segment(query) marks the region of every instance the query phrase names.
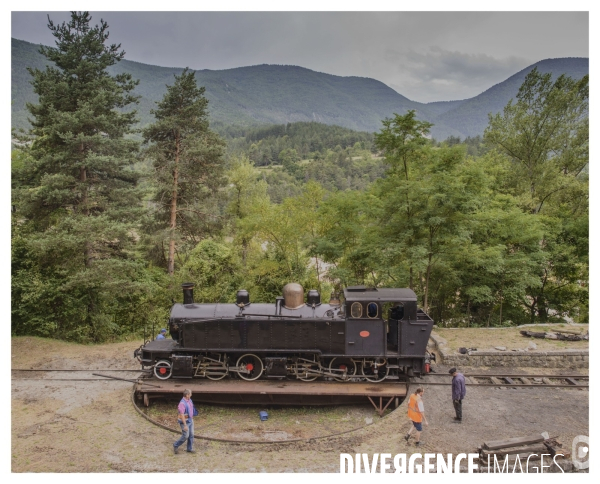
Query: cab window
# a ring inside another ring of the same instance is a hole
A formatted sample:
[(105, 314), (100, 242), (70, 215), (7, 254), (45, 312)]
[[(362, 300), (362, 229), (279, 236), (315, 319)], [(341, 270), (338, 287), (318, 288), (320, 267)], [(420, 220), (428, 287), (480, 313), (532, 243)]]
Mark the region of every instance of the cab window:
[(367, 316), (372, 319), (376, 318), (379, 316), (379, 312), (377, 303), (372, 302), (367, 305)]
[(390, 318), (396, 320), (402, 320), (404, 317), (404, 306), (401, 302), (395, 306), (391, 308), (390, 314)]
[(354, 318), (360, 318), (362, 315), (362, 304), (358, 302), (354, 302), (351, 307), (351, 317)]

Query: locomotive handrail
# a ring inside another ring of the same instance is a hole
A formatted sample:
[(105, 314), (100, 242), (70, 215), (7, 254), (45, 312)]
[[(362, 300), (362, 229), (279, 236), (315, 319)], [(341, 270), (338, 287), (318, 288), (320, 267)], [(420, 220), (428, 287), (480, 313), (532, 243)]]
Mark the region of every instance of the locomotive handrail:
[(242, 313), (244, 314), (239, 314), (234, 317), (239, 318), (250, 316), (268, 317), (285, 318), (299, 318), (297, 319), (304, 317), (301, 315), (284, 315), (254, 314), (250, 314)]

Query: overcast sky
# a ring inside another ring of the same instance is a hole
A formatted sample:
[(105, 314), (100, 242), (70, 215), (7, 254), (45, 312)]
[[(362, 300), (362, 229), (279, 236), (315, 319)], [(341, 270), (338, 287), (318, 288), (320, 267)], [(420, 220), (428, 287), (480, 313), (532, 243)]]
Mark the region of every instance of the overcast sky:
[[(546, 58), (569, 57), (589, 57), (589, 14), (583, 12), (354, 12), (91, 12), (93, 25), (103, 18), (109, 25), (111, 43), (121, 43), (127, 59), (154, 65), (200, 69), (222, 69), (259, 64), (289, 64), (335, 75), (368, 77), (380, 80), (410, 99), (422, 102), (470, 98), (535, 62)], [(47, 12), (12, 12), (12, 38), (53, 46), (54, 39), (47, 28)], [(49, 15), (55, 21), (68, 20), (68, 13), (53, 12)]]

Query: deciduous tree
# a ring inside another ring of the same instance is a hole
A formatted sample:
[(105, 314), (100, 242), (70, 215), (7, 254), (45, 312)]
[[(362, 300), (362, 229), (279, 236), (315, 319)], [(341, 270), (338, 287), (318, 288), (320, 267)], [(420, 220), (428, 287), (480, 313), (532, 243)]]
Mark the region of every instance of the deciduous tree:
[[(508, 158), (512, 165), (511, 176), (507, 177), (503, 189), (516, 195), (524, 209), (539, 216), (544, 226), (544, 234), (539, 243), (545, 254), (544, 261), (538, 268), (539, 283), (528, 289), (528, 304), (532, 323), (537, 315), (543, 322), (551, 316), (550, 311), (561, 313), (569, 308), (587, 316), (587, 250), (582, 251), (576, 247), (587, 244), (589, 136), (588, 76), (575, 80), (563, 75), (553, 80), (551, 74), (542, 74), (535, 68), (527, 75), (514, 103), (510, 101), (502, 112), (492, 117), (483, 137), (486, 143)], [(574, 232), (583, 236), (578, 242)]]

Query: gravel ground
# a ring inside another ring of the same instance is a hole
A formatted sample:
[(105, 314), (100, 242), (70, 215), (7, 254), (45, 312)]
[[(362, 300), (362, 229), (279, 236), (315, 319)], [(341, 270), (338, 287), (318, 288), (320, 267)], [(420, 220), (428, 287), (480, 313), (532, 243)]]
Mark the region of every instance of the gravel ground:
[[(131, 405), (131, 385), (125, 382), (107, 381), (63, 381), (58, 378), (89, 378), (94, 368), (136, 369), (131, 353), (140, 343), (122, 343), (94, 346), (75, 345), (34, 338), (12, 338), (12, 368), (66, 368), (89, 369), (90, 373), (12, 373), (11, 467), (13, 472), (339, 472), (339, 453), (391, 453), (435, 452), (445, 453), (474, 452), (484, 440), (505, 438), (545, 431), (558, 438), (568, 448), (575, 435), (588, 435), (588, 391), (573, 389), (500, 389), (469, 386), (464, 406), (464, 423), (455, 425), (449, 386), (426, 386), (424, 398), (426, 413), (430, 424), (423, 432), (424, 450), (405, 443), (402, 436), (408, 427), (405, 404), (381, 420), (374, 414), (373, 424), (350, 434), (308, 442), (284, 444), (227, 444), (197, 440), (196, 455), (185, 454), (173, 455), (171, 444), (178, 436), (146, 422)], [(115, 376), (128, 377), (120, 372)], [(440, 373), (445, 369), (437, 366)]]
[[(448, 350), (457, 351), (461, 347), (476, 348), (480, 351), (495, 351), (495, 347), (505, 347), (506, 351), (517, 350), (534, 352), (572, 350), (581, 350), (589, 348), (589, 341), (564, 341), (526, 337), (520, 334), (521, 330), (536, 332), (569, 331), (585, 334), (589, 327), (588, 325), (578, 325), (559, 324), (555, 325), (533, 325), (525, 327), (495, 328), (437, 328), (432, 332), (446, 341)], [(536, 350), (527, 349), (530, 342), (535, 344)]]

